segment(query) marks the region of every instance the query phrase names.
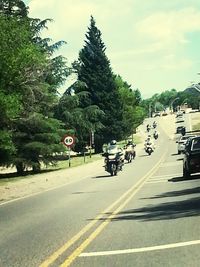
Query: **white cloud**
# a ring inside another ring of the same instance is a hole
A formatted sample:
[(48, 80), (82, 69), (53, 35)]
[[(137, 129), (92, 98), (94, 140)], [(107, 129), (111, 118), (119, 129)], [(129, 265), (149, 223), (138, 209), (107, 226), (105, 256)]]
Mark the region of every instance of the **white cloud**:
[(200, 31), (200, 11), (191, 7), (187, 7), (189, 8), (184, 8), (177, 11), (163, 12), (156, 13), (149, 16), (137, 23), (137, 31), (141, 34), (156, 40), (159, 40), (163, 42), (163, 44), (174, 44), (187, 43), (186, 33), (194, 31)]

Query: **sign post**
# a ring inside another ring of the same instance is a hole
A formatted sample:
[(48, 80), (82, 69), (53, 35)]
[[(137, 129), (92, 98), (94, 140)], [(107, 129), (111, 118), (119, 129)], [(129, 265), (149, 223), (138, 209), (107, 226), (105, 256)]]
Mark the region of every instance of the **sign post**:
[(75, 142), (75, 137), (71, 135), (64, 135), (62, 140), (63, 144), (68, 148), (69, 162), (69, 167), (71, 167), (71, 157), (70, 153), (71, 151), (71, 147)]

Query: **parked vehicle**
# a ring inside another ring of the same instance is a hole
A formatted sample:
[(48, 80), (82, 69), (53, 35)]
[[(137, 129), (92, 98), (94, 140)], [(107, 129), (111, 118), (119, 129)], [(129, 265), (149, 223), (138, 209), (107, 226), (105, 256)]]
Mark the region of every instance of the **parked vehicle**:
[(178, 144), (177, 148), (178, 154), (182, 154), (180, 153), (184, 152), (186, 143), (190, 137), (191, 138), (195, 137), (195, 135), (194, 135), (184, 135), (186, 136), (182, 136), (178, 141), (175, 142)]
[(182, 111), (178, 111), (176, 115), (176, 118), (181, 117), (183, 116), (183, 112)]
[(176, 123), (179, 123), (184, 122), (184, 118), (181, 116), (177, 118)]
[(200, 172), (200, 136), (197, 137), (189, 138), (186, 144), (184, 153), (183, 164), (183, 177), (186, 178), (190, 178), (190, 176), (191, 174)]
[(178, 126), (176, 130), (177, 135), (179, 133), (183, 135), (185, 135), (186, 130), (185, 126)]

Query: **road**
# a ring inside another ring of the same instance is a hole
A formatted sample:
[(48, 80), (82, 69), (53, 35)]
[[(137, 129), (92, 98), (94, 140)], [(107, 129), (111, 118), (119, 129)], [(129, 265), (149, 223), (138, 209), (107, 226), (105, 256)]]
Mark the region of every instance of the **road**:
[[(142, 149), (133, 162), (124, 166), (124, 170), (116, 177), (108, 176), (102, 168), (102, 172), (95, 175), (65, 186), (27, 198), (4, 204), (0, 206), (0, 267), (63, 266), (171, 266), (199, 266), (200, 258), (199, 252), (200, 246), (200, 205), (199, 201), (200, 183), (199, 176), (195, 175), (189, 180), (183, 180), (182, 175), (182, 155), (177, 155), (177, 145), (171, 136), (166, 134), (168, 125), (163, 129), (159, 128), (160, 135), (156, 145), (156, 149), (152, 156), (147, 156)], [(189, 122), (186, 118), (187, 127), (189, 127)]]

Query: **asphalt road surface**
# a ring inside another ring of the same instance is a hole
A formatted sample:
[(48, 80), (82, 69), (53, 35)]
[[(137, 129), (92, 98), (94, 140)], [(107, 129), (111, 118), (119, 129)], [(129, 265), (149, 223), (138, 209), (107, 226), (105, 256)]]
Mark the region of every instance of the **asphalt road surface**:
[[(156, 143), (156, 151), (149, 157), (142, 149), (132, 163), (125, 164), (123, 171), (115, 177), (108, 176), (102, 167), (101, 173), (69, 185), (24, 199), (9, 203), (0, 205), (0, 267), (65, 266), (110, 266), (153, 266), (185, 266), (193, 267), (200, 266), (200, 202), (199, 198), (200, 188), (199, 175), (193, 175), (190, 180), (184, 180), (182, 176), (182, 155), (177, 155), (177, 143), (166, 135), (166, 129), (159, 128), (160, 135)], [(189, 127), (189, 119), (187, 118), (184, 123)]]

